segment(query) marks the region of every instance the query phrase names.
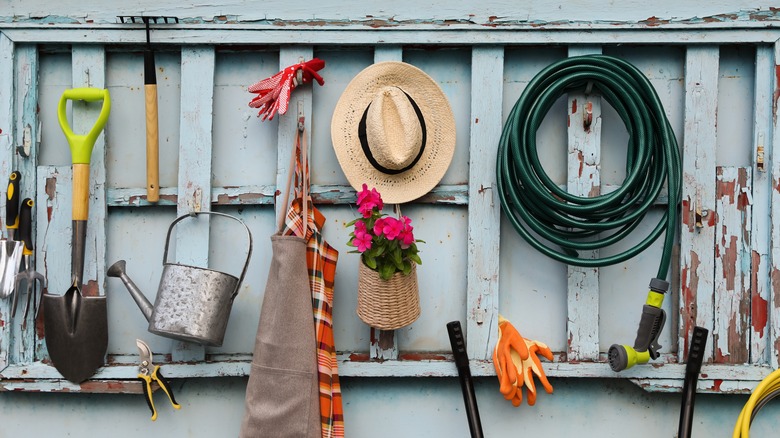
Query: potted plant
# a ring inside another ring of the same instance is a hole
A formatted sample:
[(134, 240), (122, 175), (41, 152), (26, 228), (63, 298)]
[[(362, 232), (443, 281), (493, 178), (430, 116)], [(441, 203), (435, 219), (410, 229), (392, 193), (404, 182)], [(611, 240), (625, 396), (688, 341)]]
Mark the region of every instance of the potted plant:
[(419, 294), (416, 272), (416, 266), (422, 263), (417, 245), (423, 241), (415, 239), (410, 218), (406, 216), (394, 217), (381, 212), (384, 206), (380, 193), (374, 188), (370, 189), (363, 183), (362, 190), (357, 193), (357, 207), (361, 216), (346, 225), (354, 227), (350, 234), (349, 246), (356, 248), (353, 252), (360, 253), (361, 262), (359, 266), (357, 313), (362, 320), (371, 326), (385, 330), (393, 330), (409, 324), (418, 318), (420, 313)]

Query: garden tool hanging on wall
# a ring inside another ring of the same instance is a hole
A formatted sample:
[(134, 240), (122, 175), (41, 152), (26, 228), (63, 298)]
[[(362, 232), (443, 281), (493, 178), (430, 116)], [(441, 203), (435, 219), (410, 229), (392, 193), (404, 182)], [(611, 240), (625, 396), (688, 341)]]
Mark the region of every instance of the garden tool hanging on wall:
[(9, 238), (0, 240), (0, 269), (2, 269), (2, 274), (0, 282), (0, 297), (8, 297), (13, 293), (15, 276), (19, 270), (23, 253), (23, 244), (18, 240), (19, 236), (15, 234), (19, 227), (19, 209), (20, 201), (19, 187), (21, 180), (21, 173), (18, 171), (13, 171), (9, 177), (6, 195), (6, 227)]
[(161, 16), (119, 16), (120, 23), (144, 23), (146, 33), (146, 46), (144, 52), (144, 84), (146, 119), (146, 144), (147, 202), (159, 202), (159, 136), (158, 113), (157, 85), (154, 52), (150, 36), (150, 24), (172, 24), (180, 22), (177, 17)]
[[(63, 296), (46, 293), (43, 296), (45, 338), (49, 355), (55, 367), (65, 378), (74, 383), (79, 383), (87, 379), (104, 363), (108, 340), (107, 306), (105, 295), (87, 296), (82, 294), (82, 286), (89, 206), (90, 162), (94, 144), (107, 122), (111, 107), (108, 89), (86, 88), (66, 89), (59, 100), (58, 115), (59, 123), (68, 141), (72, 157), (73, 192), (72, 215), (71, 284)], [(102, 102), (102, 107), (95, 123), (86, 135), (75, 134), (69, 126), (66, 113), (67, 100), (82, 100), (88, 102)]]
[(37, 317), (40, 301), (38, 293), (35, 287), (35, 283), (39, 282), (41, 286), (40, 290), (41, 294), (47, 284), (46, 279), (43, 275), (35, 271), (30, 260), (34, 250), (32, 239), (32, 208), (35, 202), (29, 198), (25, 198), (22, 203), (19, 215), (19, 235), (24, 247), (23, 252), (25, 269), (16, 275), (12, 311), (12, 317), (15, 317), (18, 303), (22, 290), (21, 285), (23, 281), (26, 285), (25, 291), (27, 299), (22, 320), (26, 322), (30, 309), (31, 303), (33, 310), (33, 320)]
[[(672, 256), (681, 190), (682, 170), (677, 142), (661, 102), (648, 78), (633, 65), (621, 59), (604, 55), (588, 55), (567, 58), (548, 66), (531, 80), (509, 114), (499, 143), (497, 161), (497, 186), (503, 212), (517, 232), (534, 248), (557, 261), (580, 267), (602, 267), (626, 261), (643, 251), (665, 232), (662, 256), (656, 277), (651, 280), (649, 297), (644, 307), (634, 347), (614, 344), (609, 350), (609, 361), (613, 371), (619, 371), (658, 357), (660, 347), (657, 342), (666, 317), (661, 307), (668, 284), (666, 280)], [(545, 114), (562, 94), (583, 89), (598, 93), (611, 105), (625, 122), (628, 133), (625, 180), (617, 190), (591, 197), (582, 197), (571, 194), (557, 186), (544, 169), (538, 158), (536, 136)], [(668, 204), (663, 215), (653, 229), (632, 248), (595, 259), (578, 257), (578, 251), (589, 251), (608, 247), (632, 233), (656, 202), (665, 184), (668, 190)]]
[[(170, 224), (166, 237), (165, 249), (163, 255), (163, 269), (154, 306), (149, 301), (126, 273), (126, 263), (124, 259), (116, 262), (107, 270), (107, 276), (121, 279), (148, 322), (148, 331), (157, 335), (188, 342), (217, 347), (222, 345), (233, 303), (239, 291), (250, 262), (253, 246), (252, 235), (245, 223), (236, 217), (221, 212), (193, 212), (179, 217)], [(247, 242), (246, 257), (240, 277), (206, 268), (168, 262), (168, 255), (170, 239), (176, 223), (188, 218), (195, 218), (199, 215), (212, 215), (229, 218), (241, 224), (246, 232)]]
[(455, 363), (458, 373), (464, 400), (465, 407), (470, 431), (472, 438), (480, 438), (484, 437), (473, 384), (466, 347), (465, 340), (460, 322), (458, 320), (447, 323), (447, 328)]

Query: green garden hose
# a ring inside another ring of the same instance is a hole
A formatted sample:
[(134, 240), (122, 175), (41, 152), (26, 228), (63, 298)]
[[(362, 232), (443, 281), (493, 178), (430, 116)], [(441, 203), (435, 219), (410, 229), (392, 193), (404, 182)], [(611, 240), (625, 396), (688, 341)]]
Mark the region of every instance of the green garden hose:
[[(587, 55), (564, 59), (545, 68), (532, 79), (510, 112), (499, 143), (497, 161), (497, 188), (503, 211), (516, 231), (534, 248), (557, 261), (581, 267), (598, 267), (612, 265), (630, 259), (650, 246), (661, 234), (666, 233), (657, 276), (651, 282), (650, 291), (634, 347), (614, 346), (610, 350), (610, 365), (617, 371), (658, 356), (657, 338), (666, 316), (660, 307), (669, 284), (665, 280), (670, 265), (678, 213), (677, 204), (681, 191), (681, 165), (677, 142), (660, 100), (647, 78), (633, 65), (621, 59), (604, 55)], [(553, 182), (541, 165), (537, 150), (537, 132), (546, 114), (558, 98), (568, 92), (586, 90), (598, 94), (613, 107), (624, 123), (629, 137), (626, 150), (626, 178), (617, 190), (592, 197), (573, 196)], [(619, 253), (598, 258), (580, 258), (577, 251), (588, 251), (608, 247), (623, 239), (635, 230), (660, 195), (665, 183), (669, 201), (664, 213), (652, 230), (635, 245)]]

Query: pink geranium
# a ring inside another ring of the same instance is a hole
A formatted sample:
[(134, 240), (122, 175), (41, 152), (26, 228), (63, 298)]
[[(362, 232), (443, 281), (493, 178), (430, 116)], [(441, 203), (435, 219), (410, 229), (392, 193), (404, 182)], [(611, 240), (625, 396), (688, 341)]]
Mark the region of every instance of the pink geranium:
[(398, 237), (401, 242), (400, 245), (402, 249), (406, 249), (410, 247), (415, 241), (413, 233), (413, 226), (411, 226), (411, 219), (404, 215), (402, 218), (403, 227)]
[(358, 210), (364, 218), (370, 217), (374, 208), (379, 210), (383, 209), (383, 202), (381, 196), (375, 188), (369, 190), (366, 183), (362, 184), (362, 190), (357, 195), (357, 200)]

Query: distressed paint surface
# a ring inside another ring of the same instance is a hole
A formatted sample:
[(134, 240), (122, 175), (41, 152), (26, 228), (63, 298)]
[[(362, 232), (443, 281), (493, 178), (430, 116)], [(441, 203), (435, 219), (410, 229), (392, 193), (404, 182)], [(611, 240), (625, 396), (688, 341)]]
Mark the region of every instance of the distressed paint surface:
[(770, 364), (775, 368), (780, 367), (780, 324), (776, 323), (780, 318), (780, 209), (776, 208), (780, 203), (780, 155), (775, 151), (780, 151), (780, 118), (778, 112), (780, 108), (780, 41), (774, 44), (774, 70), (772, 80), (772, 128), (770, 162), (771, 176), (771, 234), (770, 265), (769, 269), (771, 281), (770, 306), (770, 321), (774, 321), (770, 334)]
[[(0, 175), (9, 175), (12, 170), (14, 119), (13, 119), (15, 98), (14, 93), (14, 43), (4, 34), (0, 32), (0, 115), (5, 114), (0, 120), (0, 162)], [(0, 301), (0, 371), (8, 365), (11, 345), (11, 336), (12, 330), (6, 328), (10, 323), (10, 303), (8, 299)], [(5, 204), (6, 196), (0, 197), (0, 204), (5, 212)], [(2, 214), (2, 222), (4, 227), (5, 218)]]
[(751, 300), (750, 286), (752, 261), (750, 246), (751, 239), (752, 199), (750, 192), (752, 186), (751, 169), (742, 167), (718, 167), (716, 174), (716, 213), (719, 221), (716, 227), (715, 263), (714, 322), (712, 336), (714, 354), (713, 361), (720, 363), (749, 363)]
[(772, 47), (759, 47), (756, 51), (756, 72), (754, 96), (752, 166), (752, 215), (750, 243), (751, 259), (750, 300), (751, 304), (750, 321), (750, 363), (767, 363), (770, 349), (768, 344), (771, 328), (769, 324), (769, 305), (771, 286), (769, 271), (770, 246), (772, 232), (770, 199), (772, 195), (772, 177), (769, 160), (772, 154), (772, 133), (771, 128), (772, 118), (772, 92), (774, 64)]
[[(568, 153), (567, 192), (580, 197), (593, 197), (601, 194), (600, 164), (601, 160), (601, 96), (578, 91), (569, 93), (567, 98), (568, 118)], [(568, 308), (567, 325), (567, 360), (572, 361), (597, 361), (599, 354), (598, 321), (599, 317), (599, 268), (588, 268), (569, 266), (567, 276), (568, 280), (567, 297)], [(569, 46), (569, 57), (591, 54), (601, 54), (601, 48), (597, 46)], [(598, 258), (599, 250), (580, 253), (580, 258)]]
[[(716, 117), (719, 50), (717, 46), (689, 46), (687, 50), (685, 74), (685, 126), (683, 150), (683, 177), (680, 245), (681, 249), (680, 267), (682, 295), (680, 301), (680, 348), (678, 353), (681, 360), (687, 357), (687, 347), (694, 325), (709, 329), (710, 337), (713, 331), (714, 255), (715, 229), (717, 218), (715, 211), (715, 151), (711, 148), (716, 142)], [(712, 360), (711, 339), (703, 360)]]

